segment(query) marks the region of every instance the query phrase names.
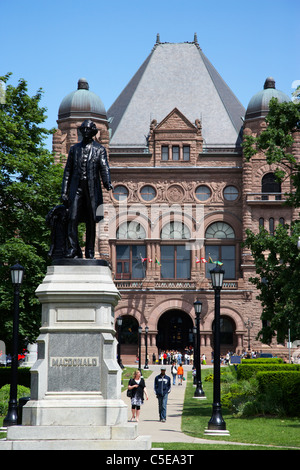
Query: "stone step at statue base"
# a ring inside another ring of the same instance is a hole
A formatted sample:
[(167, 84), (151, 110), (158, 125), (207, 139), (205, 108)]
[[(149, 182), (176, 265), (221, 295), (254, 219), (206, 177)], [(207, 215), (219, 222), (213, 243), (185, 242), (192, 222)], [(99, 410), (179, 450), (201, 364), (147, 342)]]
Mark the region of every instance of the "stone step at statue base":
[(3, 450), (147, 450), (151, 449), (151, 441), (150, 436), (138, 436), (138, 425), (135, 423), (127, 423), (122, 425), (110, 426), (16, 426), (8, 427), (6, 439), (0, 441), (0, 451)]

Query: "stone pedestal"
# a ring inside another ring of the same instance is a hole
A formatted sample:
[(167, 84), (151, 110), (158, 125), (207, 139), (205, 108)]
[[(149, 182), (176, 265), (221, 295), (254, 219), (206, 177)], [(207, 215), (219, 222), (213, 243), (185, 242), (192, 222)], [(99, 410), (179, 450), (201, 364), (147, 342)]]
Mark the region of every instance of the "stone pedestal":
[(31, 399), (23, 408), (22, 426), (15, 426), (8, 428), (6, 444), (13, 449), (151, 449), (150, 437), (146, 436), (137, 436), (137, 424), (127, 422), (127, 406), (121, 398), (121, 370), (116, 359), (116, 348), (117, 344), (114, 327), (114, 308), (121, 296), (112, 280), (110, 268), (104, 260), (60, 260), (49, 267), (43, 283), (38, 287), (36, 294), (42, 304), (42, 324), (37, 342), (38, 346), (38, 359), (31, 369)]

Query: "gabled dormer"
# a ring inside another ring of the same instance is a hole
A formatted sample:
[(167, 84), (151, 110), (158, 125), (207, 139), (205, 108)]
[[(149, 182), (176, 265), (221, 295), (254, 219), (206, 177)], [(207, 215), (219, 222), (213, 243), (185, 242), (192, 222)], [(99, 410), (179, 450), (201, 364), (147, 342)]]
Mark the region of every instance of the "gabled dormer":
[(148, 140), (149, 152), (153, 154), (154, 166), (170, 166), (195, 165), (199, 154), (202, 150), (203, 143), (201, 123), (198, 119), (194, 125), (175, 107), (159, 124), (156, 120), (152, 120), (150, 127), (150, 131)]

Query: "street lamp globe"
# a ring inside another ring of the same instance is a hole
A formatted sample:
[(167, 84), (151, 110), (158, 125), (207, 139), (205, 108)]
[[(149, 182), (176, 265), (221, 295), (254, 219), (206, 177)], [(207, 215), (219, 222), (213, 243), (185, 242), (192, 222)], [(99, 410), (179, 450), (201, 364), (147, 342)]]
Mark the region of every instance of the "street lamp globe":
[(11, 266), (10, 271), (11, 269), (11, 275), (12, 283), (14, 286), (17, 285), (21, 285), (23, 280), (24, 270), (23, 266), (22, 266), (18, 263), (14, 264), (16, 265)]
[(220, 266), (217, 266), (211, 270), (210, 271), (211, 276), (212, 284), (213, 289), (221, 289), (223, 285), (223, 280), (225, 272)]
[(202, 308), (202, 303), (201, 301), (197, 299), (194, 303), (194, 307), (196, 315), (197, 314), (201, 314)]

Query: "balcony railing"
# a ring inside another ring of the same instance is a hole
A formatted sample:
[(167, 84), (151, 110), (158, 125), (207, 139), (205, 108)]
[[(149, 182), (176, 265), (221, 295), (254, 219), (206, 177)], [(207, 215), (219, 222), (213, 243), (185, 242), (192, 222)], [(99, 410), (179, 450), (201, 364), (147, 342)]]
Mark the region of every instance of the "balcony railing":
[[(154, 280), (156, 281), (144, 279), (140, 280), (114, 280), (115, 284), (118, 289), (130, 289), (134, 290), (139, 289), (146, 289), (146, 288), (154, 290), (195, 290), (199, 288), (196, 281), (188, 280), (181, 280), (183, 281), (176, 280), (172, 281), (164, 280)], [(238, 280), (225, 280), (223, 283), (223, 289), (229, 290), (232, 289), (238, 289)], [(210, 279), (206, 279), (200, 288), (205, 288), (212, 289), (212, 287)]]
[(161, 281), (155, 281), (155, 288), (158, 289), (184, 289), (182, 290), (196, 289), (196, 282), (192, 281), (165, 281), (159, 280)]
[(272, 193), (250, 192), (252, 193), (247, 193), (246, 197), (248, 203), (281, 203), (285, 201), (286, 199), (284, 194), (282, 193)]

